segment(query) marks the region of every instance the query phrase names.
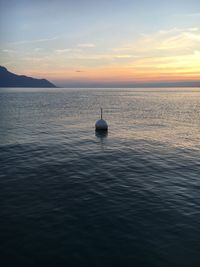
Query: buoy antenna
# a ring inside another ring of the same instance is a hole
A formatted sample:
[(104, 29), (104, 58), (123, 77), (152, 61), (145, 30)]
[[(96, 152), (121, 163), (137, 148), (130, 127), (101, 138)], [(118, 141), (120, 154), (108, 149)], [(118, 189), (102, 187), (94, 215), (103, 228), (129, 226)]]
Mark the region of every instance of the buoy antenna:
[(103, 118), (103, 110), (101, 106), (100, 110), (101, 112), (101, 117), (98, 121), (97, 120), (95, 125), (96, 131), (107, 131), (108, 130), (108, 126), (107, 123)]

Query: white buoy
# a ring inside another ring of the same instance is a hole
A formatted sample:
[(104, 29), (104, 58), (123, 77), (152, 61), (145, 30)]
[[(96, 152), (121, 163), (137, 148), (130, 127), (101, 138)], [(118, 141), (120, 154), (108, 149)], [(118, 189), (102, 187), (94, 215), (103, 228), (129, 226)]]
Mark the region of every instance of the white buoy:
[(107, 131), (108, 130), (108, 126), (106, 121), (104, 120), (103, 119), (103, 112), (101, 107), (101, 119), (97, 121), (96, 122), (95, 127), (96, 131)]

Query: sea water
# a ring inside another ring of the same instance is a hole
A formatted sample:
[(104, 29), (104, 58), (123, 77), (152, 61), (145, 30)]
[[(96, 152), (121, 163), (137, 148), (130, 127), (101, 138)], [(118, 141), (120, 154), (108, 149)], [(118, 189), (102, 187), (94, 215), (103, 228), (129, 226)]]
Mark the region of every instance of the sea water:
[[(172, 266), (189, 267), (200, 266), (200, 88), (126, 89), (62, 89), (0, 88), (0, 256), (1, 266), (132, 266), (163, 267)], [(107, 134), (95, 133), (94, 123), (100, 116), (100, 106), (104, 111), (104, 118), (110, 127)]]

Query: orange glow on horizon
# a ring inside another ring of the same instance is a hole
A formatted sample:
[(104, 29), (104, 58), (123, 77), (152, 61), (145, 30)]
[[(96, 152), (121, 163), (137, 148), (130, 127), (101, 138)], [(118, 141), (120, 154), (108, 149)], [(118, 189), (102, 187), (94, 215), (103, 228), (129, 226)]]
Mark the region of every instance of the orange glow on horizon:
[(62, 80), (68, 82), (66, 81), (89, 82), (98, 82), (105, 83), (107, 82), (112, 83), (118, 82), (122, 83), (131, 82), (159, 82), (163, 81), (167, 82), (167, 81), (171, 82), (180, 81), (200, 81), (200, 70), (196, 69), (183, 70), (177, 69), (178, 70), (164, 69), (159, 69), (156, 71), (149, 69), (144, 70), (142, 69), (135, 69), (115, 67), (111, 68), (106, 67), (101, 69), (85, 69), (84, 71), (78, 72), (74, 70), (70, 70), (64, 71), (65, 70), (46, 72), (45, 70), (38, 73), (38, 71), (30, 70), (26, 71), (24, 75), (34, 76), (40, 78), (44, 77), (50, 80), (58, 81)]
[[(200, 28), (181, 29), (173, 28), (173, 29), (162, 31), (139, 37), (134, 43), (125, 44), (118, 47), (94, 52), (95, 45), (89, 44), (70, 49), (57, 49), (48, 56), (34, 57), (26, 57), (21, 62), (27, 65), (26, 69), (22, 68), (23, 64), (16, 66), (15, 73), (19, 73), (19, 66), (21, 70), (21, 74), (41, 78), (45, 78), (54, 81), (70, 82), (111, 83), (157, 82), (196, 81), (200, 81), (200, 52), (199, 48), (200, 34)], [(89, 50), (83, 50), (87, 48)]]

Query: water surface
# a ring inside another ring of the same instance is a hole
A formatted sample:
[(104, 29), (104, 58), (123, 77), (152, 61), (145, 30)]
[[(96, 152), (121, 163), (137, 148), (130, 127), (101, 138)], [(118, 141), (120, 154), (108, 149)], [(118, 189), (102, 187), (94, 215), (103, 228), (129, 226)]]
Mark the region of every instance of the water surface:
[[(200, 89), (195, 88), (163, 89), (62, 89), (0, 88), (0, 95), (0, 240), (0, 253), (2, 266), (143, 266), (151, 267), (162, 266), (200, 266), (200, 133)], [(104, 117), (109, 125), (108, 135), (95, 135), (94, 124), (99, 116), (101, 105), (104, 109)]]

